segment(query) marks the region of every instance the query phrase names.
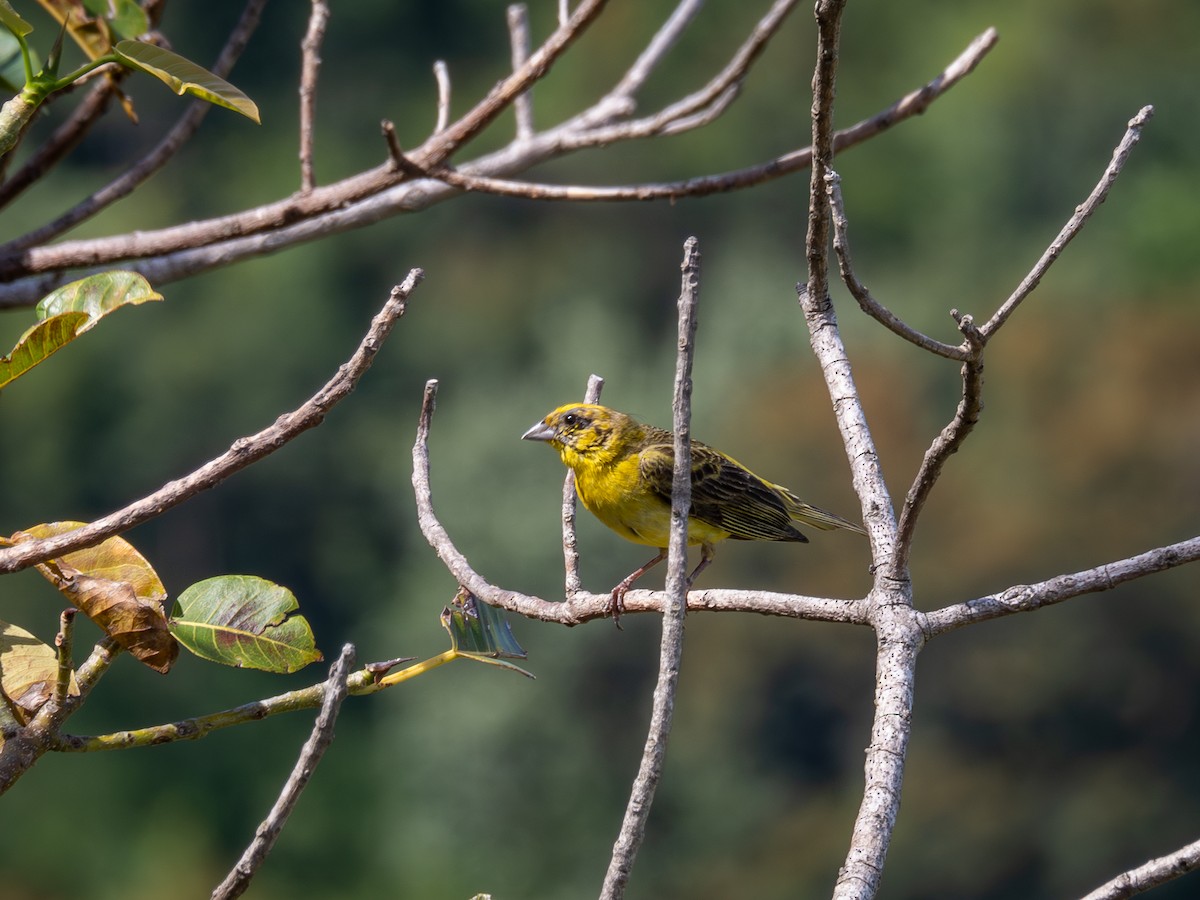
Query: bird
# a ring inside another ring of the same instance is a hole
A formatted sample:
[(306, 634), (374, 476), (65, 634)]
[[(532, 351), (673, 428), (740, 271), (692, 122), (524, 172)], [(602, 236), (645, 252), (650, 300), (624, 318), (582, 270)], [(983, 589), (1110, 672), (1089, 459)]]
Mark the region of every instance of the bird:
[[(620, 582), (611, 592), (610, 613), (618, 624), (625, 594), (640, 577), (666, 557), (669, 539), (674, 458), (674, 433), (638, 421), (630, 415), (597, 404), (575, 403), (558, 407), (526, 431), (521, 439), (548, 442), (575, 476), (575, 489), (580, 502), (607, 527), (632, 542), (657, 548), (659, 553)], [(688, 546), (701, 546), (701, 560), (688, 578), (689, 587), (714, 558), (716, 544), (725, 539), (808, 543), (808, 538), (795, 526), (796, 522), (824, 530), (841, 529), (866, 535), (859, 525), (805, 502), (785, 487), (763, 479), (729, 455), (694, 439), (691, 443), (691, 505), (687, 530)]]

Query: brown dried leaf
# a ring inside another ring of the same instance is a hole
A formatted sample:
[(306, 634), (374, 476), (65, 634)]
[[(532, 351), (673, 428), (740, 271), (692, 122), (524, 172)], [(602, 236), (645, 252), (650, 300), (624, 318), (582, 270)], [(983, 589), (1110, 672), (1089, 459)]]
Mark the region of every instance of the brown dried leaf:
[[(130, 543), (119, 537), (112, 537), (94, 547), (70, 553), (36, 567), (69, 600), (138, 660), (159, 672), (167, 673), (178, 654), (178, 645), (168, 628), (165, 612), (166, 590), (153, 568)], [(35, 526), (13, 535), (15, 540), (46, 537), (69, 532), (83, 526), (78, 522), (57, 522)]]

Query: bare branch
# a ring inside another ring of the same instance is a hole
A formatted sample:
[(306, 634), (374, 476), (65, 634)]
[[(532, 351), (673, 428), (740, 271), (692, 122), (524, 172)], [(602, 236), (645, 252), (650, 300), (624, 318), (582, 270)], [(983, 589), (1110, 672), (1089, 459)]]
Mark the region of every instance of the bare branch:
[[(190, 139), (213, 106), (209, 102), (195, 101), (190, 103), (175, 124), (150, 152), (114, 180), (50, 222), (0, 246), (0, 258), (40, 245), (65, 232), (128, 195), (169, 162)], [(211, 70), (221, 77), (227, 76), (245, 49), (260, 20), (266, 0), (248, 0), (238, 21)]]
[(607, 102), (619, 103), (630, 99), (644, 84), (647, 79), (678, 41), (686, 28), (699, 12), (704, 0), (682, 0), (606, 98)]
[(433, 69), (438, 90), (437, 111), (436, 123), (432, 134), (438, 134), (444, 131), (448, 125), (451, 99), (451, 81), (448, 67), (444, 60), (436, 60)]
[(73, 624), (77, 609), (69, 608), (60, 612), (60, 627), (55, 639), (55, 643), (58, 665), (53, 695), (54, 704), (60, 707), (65, 703), (68, 696), (73, 669)]
[(423, 277), (421, 269), (412, 269), (402, 284), (394, 287), (388, 300), (376, 315), (354, 354), (316, 394), (295, 410), (281, 416), (269, 427), (254, 435), (235, 441), (228, 451), (188, 475), (121, 509), (69, 533), (39, 540), (24, 541), (0, 550), (0, 572), (16, 571), (69, 552), (91, 546), (161, 514), (166, 510), (219, 483), (229, 476), (278, 449), (303, 432), (320, 424), (333, 406), (348, 395), (371, 364), (379, 348), (405, 310), (406, 299)]
[[(521, 3), (509, 5), (507, 9), (507, 20), (510, 36), (512, 68), (516, 72), (527, 61), (530, 51), (530, 35), (527, 5)], [(529, 89), (515, 99), (513, 105), (516, 122), (516, 137), (518, 141), (529, 140), (535, 133), (533, 120), (532, 93)]]
[(1167, 855), (1151, 860), (1140, 866), (1125, 872), (1085, 896), (1082, 900), (1122, 900), (1166, 883), (1200, 868), (1200, 839)]
[(868, 608), (877, 636), (875, 712), (866, 758), (864, 790), (846, 858), (834, 889), (834, 898), (845, 900), (875, 897), (898, 811), (905, 759), (910, 732), (916, 656), (923, 641), (912, 606), (911, 581), (896, 579), (879, 563), (890, 558), (895, 534), (890, 501), (873, 442), (851, 374), (829, 292), (830, 199), (825, 185), (834, 151), (832, 125), (841, 20), (845, 0), (817, 0), (816, 9), (818, 40), (812, 103), (813, 163), (810, 178), (808, 227), (805, 245), (809, 281), (799, 291), (814, 353), (820, 363), (853, 472), (855, 489), (862, 503), (877, 569)]
[(983, 369), (983, 340), (970, 317), (953, 310), (952, 313), (964, 337), (964, 346), (969, 349), (969, 355), (961, 367), (962, 394), (954, 416), (936, 438), (924, 455), (921, 465), (908, 492), (900, 514), (894, 551), (888, 563), (891, 578), (909, 581), (908, 564), (917, 519), (947, 460), (958, 450), (977, 423), (982, 409)]
[(988, 322), (980, 328), (984, 341), (988, 341), (1003, 324), (1022, 301), (1036, 288), (1042, 278), (1068, 244), (1079, 232), (1088, 219), (1104, 201), (1134, 147), (1140, 139), (1142, 129), (1153, 115), (1154, 108), (1147, 104), (1129, 122), (1125, 134), (1115, 149), (1111, 160), (1094, 189), (1085, 201), (1081, 204), (1014, 292), (1001, 306)]
[[(106, 266), (122, 260), (147, 260), (130, 265), (157, 285), (246, 259), (370, 224), (393, 215), (420, 211), (457, 194), (457, 189), (431, 181), (416, 184), (390, 160), (380, 166), (309, 193), (215, 219), (155, 231), (35, 247), (0, 254), (0, 308), (33, 303), (62, 283), (64, 270), (87, 266)], [(522, 143), (511, 145), (456, 169), (460, 176), (496, 176), (520, 171), (577, 148), (604, 142), (653, 136), (654, 129), (644, 120), (610, 129), (604, 116), (623, 112), (615, 108), (603, 113), (600, 105)], [(834, 145), (842, 151), (921, 111), (972, 68), (992, 44), (981, 37), (937, 78), (884, 111), (837, 134)], [(805, 148), (757, 167), (672, 185), (650, 186), (647, 194), (662, 197), (693, 196), (750, 185), (806, 167), (812, 154)], [(449, 85), (447, 77), (439, 90), (439, 119), (448, 117)], [(636, 187), (617, 190), (613, 199), (646, 199), (647, 190)], [(427, 172), (441, 165), (414, 155), (418, 168)], [(558, 199), (549, 193), (564, 190), (546, 187), (547, 199)]]
[(948, 358), (962, 360), (968, 355), (963, 346), (949, 345), (929, 337), (913, 328), (873, 298), (854, 272), (849, 248), (848, 223), (845, 213), (840, 176), (831, 169), (826, 176), (827, 191), (831, 206), (831, 212), (834, 229), (834, 247), (842, 280), (862, 310), (899, 336), (912, 343), (935, 354)]
[[(581, 590), (579, 571), (579, 557), (575, 527), (576, 501), (574, 473), (568, 468), (563, 487), (562, 523), (565, 576), (565, 597), (569, 599)], [(595, 374), (589, 376), (584, 398), (585, 403), (594, 404), (599, 402), (605, 379)]]
[(681, 292), (678, 302), (678, 347), (673, 404), (674, 456), (671, 521), (667, 581), (667, 607), (663, 614), (658, 675), (653, 697), (651, 719), (643, 753), (600, 895), (603, 900), (619, 900), (624, 894), (635, 858), (643, 841), (650, 810), (663, 767), (673, 717), (674, 703), (682, 656), (688, 584), (687, 571), (688, 528), (691, 505), (691, 459), (690, 430), (692, 381), (691, 376), (696, 326), (695, 307), (698, 300), (700, 257), (695, 236), (685, 241)]
[(322, 689), (324, 697), (320, 713), (292, 771), (268, 816), (259, 826), (253, 840), (225, 879), (212, 893), (213, 900), (224, 900), (241, 896), (248, 887), (250, 881), (266, 859), (321, 759), (334, 738), (334, 725), (341, 706), (347, 695), (347, 678), (354, 663), (354, 645), (346, 644), (331, 668), (330, 674)]
[[(741, 82), (798, 0), (775, 0), (768, 12), (756, 25), (747, 39), (738, 49), (725, 67), (702, 88), (647, 117), (608, 127), (590, 127), (596, 124), (588, 121), (590, 115), (608, 113), (610, 104), (628, 104), (629, 100), (615, 92), (591, 110), (575, 118), (574, 124), (590, 126), (583, 129), (576, 127), (563, 143), (564, 148), (577, 149), (606, 144), (635, 137), (645, 137), (678, 132), (677, 122), (702, 111), (714, 104), (727, 104), (726, 94), (730, 89), (739, 90)], [(677, 34), (670, 37), (671, 42), (677, 39)]]
[(1090, 569), (1062, 575), (1031, 585), (1016, 585), (999, 592), (927, 613), (925, 627), (929, 637), (970, 624), (1015, 613), (1032, 611), (1085, 594), (1109, 590), (1123, 583), (1200, 560), (1200, 536), (1188, 539)]
[[(452, 541), (434, 512), (430, 488), (429, 433), (437, 394), (437, 380), (430, 380), (426, 385), (413, 453), (413, 483), (419, 525), (426, 539), (456, 581), (485, 603), (535, 620), (573, 626), (589, 620), (611, 617), (611, 593), (596, 594), (579, 591), (564, 602), (554, 602), (490, 584), (474, 570)], [(731, 590), (699, 590), (688, 593), (688, 609), (720, 612), (752, 612), (768, 615), (864, 625), (868, 620), (864, 602), (757, 591)], [(665, 593), (634, 589), (624, 596), (624, 612), (663, 612), (666, 606)]]
[(311, 191), (315, 185), (313, 157), (316, 93), (317, 83), (321, 59), (319, 54), (330, 12), (326, 0), (313, 0), (307, 30), (301, 44), (302, 56), (301, 78), (299, 87), (300, 105), (299, 155), (301, 172), (301, 192)]

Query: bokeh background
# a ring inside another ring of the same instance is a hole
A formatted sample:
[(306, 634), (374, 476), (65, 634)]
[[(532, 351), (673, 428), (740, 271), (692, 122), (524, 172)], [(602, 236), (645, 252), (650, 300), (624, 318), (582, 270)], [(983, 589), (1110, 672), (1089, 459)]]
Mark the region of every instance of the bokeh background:
[[(548, 409), (581, 396), (589, 372), (606, 376), (605, 401), (657, 423), (669, 423), (679, 257), (686, 236), (699, 236), (703, 258), (693, 432), (821, 506), (856, 515), (846, 463), (797, 304), (807, 172), (734, 195), (656, 204), (568, 206), (474, 196), (163, 288), (167, 302), (122, 313), (6, 392), (0, 405), (0, 532), (47, 520), (95, 518), (183, 473), (302, 402), (347, 357), (391, 286), (418, 264), (429, 274), (362, 386), (317, 429), (217, 489), (128, 534), (175, 592), (214, 573), (255, 573), (292, 587), (328, 656), (352, 640), (362, 660), (435, 654), (447, 646), (437, 615), (456, 588), (416, 530), (409, 457), (423, 382), (442, 380), (432, 439), (434, 499), (444, 524), (481, 573), (504, 586), (553, 598), (561, 591), (558, 460), (518, 436)], [(1107, 203), (989, 350), (983, 422), (950, 464), (923, 517), (912, 564), (919, 605), (926, 610), (1194, 536), (1200, 521), (1200, 147), (1196, 52), (1200, 6), (1175, 1), (855, 2), (846, 13), (837, 121), (846, 126), (929, 79), (990, 24), (1002, 41), (977, 72), (924, 115), (839, 158), (860, 274), (878, 296), (920, 328), (953, 341), (952, 306), (985, 318), (1011, 291), (1097, 179), (1130, 117), (1146, 102), (1158, 111)], [(883, 897), (1055, 898), (1080, 895), (1125, 868), (1200, 834), (1200, 613), (1197, 571), (1186, 569), (938, 638), (923, 652), (903, 805), (883, 884)], [(343, 708), (335, 743), (249, 895), (254, 897), (577, 898), (596, 893), (640, 753), (656, 659), (657, 621), (641, 616), (571, 629), (513, 620), (536, 682), (464, 662)], [(872, 703), (873, 639), (865, 629), (749, 616), (692, 615), (667, 770), (628, 896), (636, 898), (820, 897), (832, 888), (858, 804)], [(0, 801), (0, 897), (10, 900), (208, 896), (263, 818), (312, 722), (305, 713), (214, 734), (202, 741), (111, 754), (47, 756)], [(318, 103), (317, 175), (326, 182), (383, 160), (378, 120), (393, 118), (405, 145), (418, 144), (434, 123), (433, 60), (449, 61), (458, 112), (505, 73), (504, 4), (487, 0), (403, 3), (360, 0), (332, 8)], [(77, 236), (154, 228), (268, 202), (296, 190), (296, 84), (307, 5), (274, 3), (232, 79), (261, 105), (262, 129), (218, 109), (171, 167)], [(801, 5), (721, 121), (690, 135), (582, 154), (533, 172), (541, 180), (619, 185), (737, 168), (807, 143), (812, 13)], [(958, 369), (896, 341), (838, 294), (842, 325), (893, 495), (902, 498), (925, 447), (955, 409)], [(323, 666), (287, 678), (223, 669), (185, 656), (165, 679), (123, 658), (69, 727), (94, 734), (201, 714), (323, 679)], [(112, 116), (61, 170), (2, 215), (4, 238), (38, 224), (118, 172), (177, 117), (182, 102), (145, 77), (129, 80), (143, 124)], [(854, 598), (868, 587), (866, 546), (848, 534), (817, 534), (809, 546), (727, 545), (704, 582)], [(535, 93), (538, 123), (552, 123), (608, 89), (671, 5), (619, 0)], [(712, 4), (647, 90), (645, 110), (707, 79), (767, 4)], [(171, 4), (163, 25), (180, 53), (210, 63), (236, 17), (238, 4)], [(585, 586), (605, 590), (646, 556), (585, 517), (580, 529)], [(62, 601), (35, 573), (5, 579), (2, 615), (51, 640)], [(0, 315), (8, 347), (32, 320), (25, 309)], [(536, 38), (548, 32), (555, 3), (531, 9)], [(507, 139), (510, 117), (460, 159)], [(1195, 897), (1195, 875), (1154, 896)], [(36, 127), (44, 135), (69, 101)]]

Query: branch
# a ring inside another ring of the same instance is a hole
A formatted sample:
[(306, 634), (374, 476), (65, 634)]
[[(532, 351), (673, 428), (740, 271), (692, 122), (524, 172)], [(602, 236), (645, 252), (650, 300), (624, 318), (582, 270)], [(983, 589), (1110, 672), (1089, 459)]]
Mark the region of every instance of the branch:
[(308, 28), (301, 44), (302, 56), (301, 79), (299, 88), (300, 102), (300, 115), (299, 154), (301, 174), (301, 193), (307, 193), (315, 187), (313, 156), (315, 117), (316, 91), (321, 59), (319, 54), (330, 12), (326, 0), (312, 0)]
[(875, 711), (866, 757), (864, 790), (846, 858), (835, 886), (834, 897), (844, 900), (875, 897), (897, 816), (911, 722), (916, 657), (923, 640), (912, 605), (911, 581), (890, 577), (891, 570), (878, 563), (891, 558), (895, 531), (891, 503), (873, 442), (850, 370), (829, 292), (830, 201), (825, 183), (834, 151), (832, 124), (841, 19), (846, 0), (817, 0), (816, 9), (818, 40), (812, 103), (813, 163), (810, 179), (808, 228), (805, 245), (809, 280), (799, 293), (814, 353), (820, 363), (853, 472), (855, 490), (860, 497), (876, 563), (874, 584), (867, 607), (877, 636)]
[(340, 708), (347, 695), (347, 677), (355, 656), (353, 645), (347, 643), (331, 668), (329, 678), (322, 687), (324, 698), (320, 713), (292, 771), (267, 818), (257, 829), (254, 839), (226, 878), (212, 893), (214, 900), (239, 897), (248, 887), (251, 879), (266, 859), (318, 764), (334, 738), (333, 728)]
[(999, 592), (927, 613), (925, 624), (928, 637), (978, 622), (1020, 612), (1029, 612), (1085, 594), (1108, 590), (1126, 582), (1200, 560), (1200, 535), (1192, 538), (1089, 569), (1057, 576), (1032, 585), (1016, 585)]
[[(516, 72), (527, 61), (530, 50), (530, 35), (527, 5), (520, 3), (509, 5), (506, 12), (510, 37), (512, 69)], [(533, 120), (532, 95), (531, 91), (526, 91), (517, 97), (513, 104), (516, 123), (516, 140), (521, 141), (527, 140), (535, 134)]]
[(434, 135), (446, 129), (449, 119), (451, 84), (448, 66), (444, 61), (438, 60), (434, 64), (433, 68), (438, 91), (436, 123), (433, 131)]
[[(98, 81), (83, 100), (49, 138), (39, 145), (25, 164), (0, 186), (0, 207), (6, 206), (27, 189), (46, 175), (80, 143), (94, 124), (106, 111), (114, 95), (118, 93), (120, 73), (114, 73)], [(0, 165), (0, 172), (14, 154), (10, 153)]]
[(666, 586), (667, 608), (663, 615), (658, 676), (653, 695), (651, 719), (643, 753), (600, 895), (603, 900), (619, 900), (624, 894), (635, 858), (643, 841), (650, 810), (665, 761), (667, 742), (670, 732), (683, 649), (684, 619), (686, 613), (688, 528), (691, 503), (691, 451), (690, 430), (692, 381), (691, 376), (696, 326), (695, 309), (698, 298), (700, 257), (695, 236), (685, 242), (681, 293), (678, 302), (678, 349), (673, 403), (674, 451), (671, 522)]
[[(33, 303), (62, 283), (64, 270), (90, 266), (102, 267), (124, 260), (144, 260), (130, 265), (157, 285), (372, 223), (387, 217), (422, 210), (458, 194), (455, 188), (431, 182), (413, 183), (390, 162), (310, 192), (234, 214), (182, 226), (91, 240), (65, 242), (50, 247), (0, 248), (0, 276), (8, 281), (0, 286), (0, 308)], [(630, 101), (614, 93), (584, 112), (527, 140), (485, 155), (455, 171), (471, 177), (494, 177), (514, 173), (581, 148), (608, 142), (654, 136), (669, 125), (676, 128), (684, 119), (662, 121), (652, 118), (612, 127), (612, 119), (628, 114)], [(995, 42), (994, 31), (981, 36), (939, 76), (875, 116), (837, 134), (834, 145), (840, 152), (920, 112), (971, 70)], [(756, 184), (806, 167), (811, 153), (806, 148), (752, 168), (660, 187), (657, 197), (694, 196)], [(448, 129), (449, 79), (444, 64), (434, 67), (439, 76), (438, 123), (431, 141), (411, 155), (424, 171), (435, 171), (445, 160), (428, 154), (431, 142)], [(642, 75), (632, 76), (641, 61), (657, 61), (648, 49), (620, 83), (638, 84)], [(614, 199), (643, 199), (636, 186)], [(674, 35), (675, 15), (659, 34)], [(741, 58), (751, 62), (754, 56), (744, 51)]]
[[(574, 474), (569, 468), (564, 479), (563, 491), (562, 522), (565, 577), (565, 596), (568, 600), (581, 590), (579, 571), (579, 557), (575, 527), (576, 501)], [(583, 402), (593, 404), (598, 403), (605, 379), (593, 373), (589, 378)]]
[(1125, 872), (1085, 896), (1082, 900), (1122, 900), (1168, 882), (1200, 868), (1200, 839), (1165, 856), (1153, 859), (1140, 866)]
[[(476, 572), (455, 545), (434, 512), (430, 486), (429, 433), (436, 402), (437, 380), (430, 380), (426, 384), (413, 452), (413, 484), (419, 525), (425, 538), (455, 580), (483, 602), (534, 620), (572, 626), (591, 620), (611, 617), (611, 594), (576, 593), (563, 602), (555, 602), (492, 585)], [(710, 589), (689, 592), (687, 609), (720, 612), (750, 612), (776, 616), (864, 625), (868, 623), (867, 612), (862, 601), (823, 598), (758, 591)], [(664, 612), (667, 605), (665, 592), (634, 590), (625, 595), (623, 606), (625, 612)]]
[(991, 339), (1020, 303), (1035, 289), (1042, 278), (1068, 244), (1079, 232), (1088, 219), (1105, 200), (1112, 186), (1125, 164), (1133, 148), (1140, 139), (1142, 129), (1153, 115), (1154, 108), (1147, 104), (1129, 122), (1125, 134), (1115, 149), (1111, 160), (1094, 189), (1085, 201), (1080, 205), (1015, 291), (980, 330), (985, 342)]
[(834, 229), (834, 247), (842, 280), (863, 311), (901, 337), (913, 344), (937, 355), (952, 359), (965, 360), (969, 353), (964, 346), (949, 345), (929, 337), (913, 328), (876, 300), (859, 280), (854, 272), (849, 246), (848, 223), (845, 213), (840, 175), (831, 169), (825, 177)]
[(942, 430), (925, 453), (920, 467), (908, 492), (900, 514), (894, 551), (888, 563), (890, 577), (904, 581), (909, 581), (908, 563), (917, 520), (945, 464), (951, 455), (956, 453), (977, 423), (983, 407), (982, 397), (983, 379), (983, 339), (970, 316), (961, 315), (956, 309), (951, 311), (963, 335), (968, 355), (961, 368), (962, 394), (953, 419)]
[[(131, 193), (165, 165), (188, 142), (212, 107), (210, 103), (194, 100), (188, 104), (183, 114), (157, 145), (144, 157), (109, 184), (92, 194), (52, 221), (7, 243), (0, 246), (0, 258), (16, 254), (25, 249), (43, 244), (96, 214)], [(223, 77), (227, 76), (245, 49), (260, 20), (266, 0), (248, 0), (238, 22), (212, 68), (213, 73)]]
[(300, 407), (279, 417), (271, 426), (254, 435), (236, 440), (228, 451), (184, 477), (169, 483), (159, 490), (75, 531), (49, 538), (21, 542), (0, 550), (0, 573), (17, 571), (69, 552), (91, 546), (161, 514), (166, 510), (219, 483), (229, 476), (275, 451), (303, 432), (320, 424), (333, 406), (348, 395), (370, 366), (379, 348), (405, 310), (407, 297), (423, 277), (421, 269), (412, 269), (402, 284), (393, 288), (388, 300), (376, 315), (354, 354), (322, 388)]

